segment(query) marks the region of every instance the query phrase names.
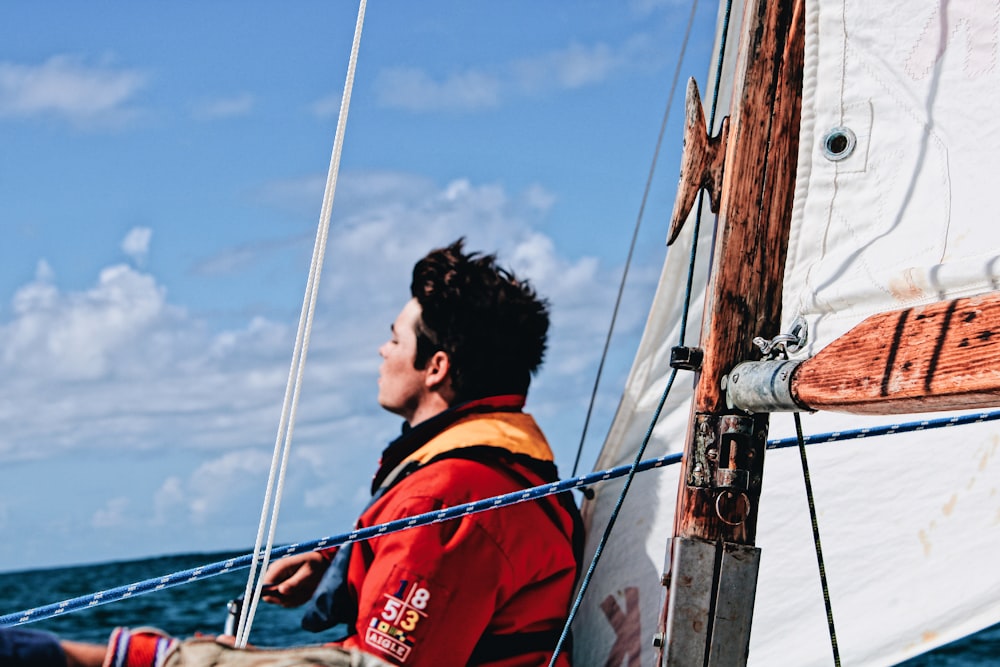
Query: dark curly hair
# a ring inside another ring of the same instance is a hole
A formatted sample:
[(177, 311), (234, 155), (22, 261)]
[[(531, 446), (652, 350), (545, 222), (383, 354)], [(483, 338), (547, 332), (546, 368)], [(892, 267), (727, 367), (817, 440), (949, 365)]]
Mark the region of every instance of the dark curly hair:
[(416, 327), (417, 343), (415, 367), (421, 370), (436, 350), (446, 351), (450, 361), (452, 386), (456, 403), (502, 394), (526, 394), (530, 381), (530, 377), (543, 362), (549, 324), (548, 302), (537, 295), (528, 282), (518, 280), (512, 272), (497, 265), (495, 256), (463, 252), (464, 237), (448, 246), (431, 251), (414, 266), (410, 292), (421, 306), (422, 316)]

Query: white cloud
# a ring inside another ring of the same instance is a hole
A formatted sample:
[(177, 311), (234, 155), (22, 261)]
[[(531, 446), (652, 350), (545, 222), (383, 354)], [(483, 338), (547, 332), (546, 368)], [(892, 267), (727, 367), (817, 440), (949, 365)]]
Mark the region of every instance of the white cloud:
[(236, 449), (203, 461), (186, 478), (176, 475), (167, 477), (153, 495), (154, 523), (158, 525), (171, 524), (201, 526), (231, 516), (234, 511), (245, 511), (248, 507), (238, 508), (238, 504), (248, 498), (252, 499), (253, 511), (259, 511), (265, 482), (271, 461), (270, 453), (260, 449)]
[(640, 16), (645, 16), (656, 11), (666, 8), (679, 7), (684, 7), (688, 5), (684, 0), (629, 0), (629, 6), (632, 12)]
[(379, 103), (384, 106), (421, 112), (441, 110), (475, 110), (494, 107), (498, 104), (502, 85), (494, 76), (484, 72), (468, 71), (451, 74), (441, 80), (435, 80), (427, 73), (419, 69), (410, 67), (397, 67), (384, 70), (379, 73), (375, 82), (375, 93)]
[(66, 449), (127, 450), (183, 446), (191, 448), (265, 442), (272, 436), (291, 349), (288, 328), (256, 316), (245, 328), (212, 333), (183, 309), (167, 302), (165, 289), (150, 275), (120, 264), (103, 270), (94, 286), (82, 291), (60, 291), (50, 267), (41, 261), (35, 280), (19, 289), (12, 299), (11, 318), (0, 322), (0, 369), (6, 380), (0, 388), (0, 404), (18, 417), (0, 435), (0, 451), (10, 460), (51, 457)]
[(257, 198), (267, 204), (296, 213), (307, 214), (314, 214), (318, 213), (325, 189), (326, 176), (322, 174), (316, 174), (297, 179), (288, 179), (270, 182), (261, 187), (257, 194)]
[(245, 350), (268, 350), (279, 349), (288, 338), (289, 331), (287, 326), (255, 315), (245, 329), (224, 331), (215, 336), (210, 348), (212, 355), (216, 358), (222, 359), (231, 354), (235, 354)]
[(342, 94), (330, 94), (314, 102), (310, 107), (310, 111), (316, 116), (320, 118), (326, 118), (338, 115), (342, 102)]
[(260, 450), (238, 450), (228, 452), (220, 457), (208, 461), (200, 465), (191, 475), (187, 485), (185, 502), (192, 521), (197, 525), (210, 520), (215, 516), (225, 516), (232, 498), (241, 496), (250, 490), (263, 493), (262, 483), (265, 479), (271, 463), (270, 453)]
[(122, 251), (138, 265), (142, 265), (147, 257), (152, 236), (152, 229), (145, 227), (135, 227), (129, 231), (123, 240), (121, 247)]
[(339, 484), (333, 483), (330, 483), (307, 490), (304, 495), (304, 506), (311, 509), (328, 509), (336, 506), (338, 502), (342, 502), (342, 488)]
[(243, 93), (237, 95), (209, 100), (199, 103), (194, 109), (193, 113), (196, 118), (202, 120), (212, 120), (244, 116), (252, 112), (256, 102), (255, 97), (249, 93)]
[[(574, 43), (560, 50), (555, 50), (499, 65), (491, 71), (468, 69), (439, 76), (415, 67), (391, 67), (378, 73), (375, 83), (376, 95), (380, 105), (418, 112), (449, 110), (454, 111), (472, 111), (497, 107), (512, 97), (575, 89), (602, 83), (624, 69), (649, 66), (654, 52), (647, 38), (639, 34), (616, 46), (600, 43), (587, 45)], [(322, 107), (330, 112), (329, 105)]]
[(56, 55), (39, 65), (29, 65), (0, 61), (0, 116), (15, 117), (27, 117), (50, 115), (84, 125), (121, 122), (129, 117), (133, 111), (129, 106), (135, 96), (146, 84), (147, 76), (138, 70), (116, 69), (105, 63), (93, 66), (74, 56)]
[(541, 212), (547, 212), (556, 204), (556, 196), (540, 185), (536, 184), (528, 187), (524, 193), (524, 199), (527, 205)]
[(125, 497), (116, 497), (108, 500), (105, 506), (94, 513), (91, 521), (91, 525), (96, 528), (114, 528), (119, 526), (126, 522), (125, 512), (130, 504), (130, 500)]
[(587, 47), (578, 44), (574, 44), (561, 51), (553, 51), (534, 58), (524, 59), (515, 63), (513, 67), (518, 88), (530, 92), (549, 89), (573, 89), (602, 82), (610, 76), (612, 72), (626, 64), (624, 57), (605, 44), (598, 44)]
[[(60, 290), (52, 267), (41, 261), (34, 279), (16, 292), (8, 320), (0, 320), (0, 414), (6, 426), (0, 437), (0, 462), (50, 458), (72, 450), (96, 463), (87, 477), (108, 489), (108, 498), (92, 516), (96, 526), (127, 525), (133, 531), (178, 531), (168, 550), (182, 550), (193, 544), (226, 547), (252, 542), (286, 385), (296, 323), (253, 316), (244, 324), (217, 332), (168, 299), (166, 290), (153, 275), (122, 265), (106, 267), (92, 287), (78, 291)], [(442, 185), (396, 172), (345, 176), (331, 236), (298, 412), (282, 517), (304, 531), (293, 539), (307, 539), (344, 530), (363, 503), (381, 448), (398, 433), (398, 421), (379, 409), (376, 402), (377, 349), (399, 307), (407, 300), (411, 265), (429, 249), (466, 236), (468, 248), (493, 252), (552, 301), (553, 322), (549, 352), (528, 404), (565, 456), (585, 407), (617, 283), (616, 271), (589, 257), (566, 257), (540, 227), (552, 196), (537, 184), (513, 194), (500, 185), (459, 179)], [(149, 477), (135, 488), (149, 489), (126, 505), (107, 459), (155, 452), (162, 465), (129, 468)], [(150, 518), (146, 527), (134, 519), (145, 514)]]
[(168, 523), (170, 517), (175, 508), (182, 507), (185, 500), (185, 491), (181, 479), (176, 476), (169, 476), (155, 493), (153, 498), (154, 516), (154, 524), (161, 525)]
[(193, 268), (193, 272), (197, 275), (212, 276), (229, 275), (252, 269), (264, 257), (280, 253), (291, 247), (304, 246), (313, 239), (300, 235), (298, 236), (265, 239), (226, 248), (219, 252), (196, 263)]
[[(0, 437), (0, 449), (8, 456), (47, 456), (65, 447), (168, 447), (227, 449), (238, 445), (271, 446), (288, 373), (295, 322), (276, 322), (257, 315), (243, 325), (210, 334), (204, 324), (167, 299), (166, 291), (153, 276), (122, 265), (105, 268), (94, 287), (74, 293), (59, 290), (52, 269), (42, 262), (35, 280), (19, 289), (13, 300), (13, 318), (0, 324), (0, 368), (8, 379), (0, 393), (20, 419)], [(365, 178), (346, 178), (339, 221), (333, 226), (307, 366), (297, 434), (308, 446), (339, 439), (331, 428), (347, 428), (374, 448), (370, 433), (392, 423), (374, 405), (374, 384), (378, 363), (377, 349), (400, 305), (408, 298), (409, 275), (413, 262), (429, 249), (465, 236), (470, 249), (497, 251), (501, 261), (531, 281), (553, 303), (553, 340), (545, 374), (562, 375), (563, 359), (594, 360), (600, 349), (592, 341), (603, 332), (618, 279), (593, 258), (567, 258), (536, 226), (550, 196), (537, 185), (513, 197), (498, 185), (457, 180), (438, 188), (428, 181), (397, 174), (367, 174)], [(349, 426), (336, 422), (352, 415), (368, 415)]]
[(101, 271), (97, 284), (84, 293), (61, 294), (53, 283), (54, 276), (47, 264), (41, 263), (34, 282), (21, 288), (13, 298), (14, 321), (0, 327), (0, 340), (3, 344), (2, 365), (7, 373), (34, 374), (55, 379), (84, 380), (104, 377), (113, 372), (123, 344), (129, 342), (176, 315), (175, 310), (167, 306), (164, 291), (151, 276), (137, 272), (125, 265), (111, 266)]

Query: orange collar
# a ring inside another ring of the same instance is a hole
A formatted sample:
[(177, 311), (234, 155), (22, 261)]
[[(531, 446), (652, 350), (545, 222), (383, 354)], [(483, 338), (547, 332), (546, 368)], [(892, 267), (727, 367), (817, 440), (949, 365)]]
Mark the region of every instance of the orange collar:
[(431, 439), (404, 460), (408, 461), (417, 461), (424, 464), (443, 453), (457, 449), (483, 445), (501, 448), (516, 454), (523, 454), (542, 461), (554, 461), (554, 456), (543, 434), (531, 415), (523, 413), (499, 413), (471, 414), (459, 420)]

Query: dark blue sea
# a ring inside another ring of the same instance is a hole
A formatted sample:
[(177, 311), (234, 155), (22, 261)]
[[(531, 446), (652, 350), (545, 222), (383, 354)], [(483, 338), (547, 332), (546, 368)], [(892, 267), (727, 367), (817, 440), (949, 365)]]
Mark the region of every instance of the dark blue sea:
[[(217, 634), (223, 631), (228, 601), (242, 595), (246, 582), (247, 568), (230, 573), (31, 624), (25, 627), (49, 631), (69, 639), (105, 643), (110, 632), (117, 626), (153, 625), (175, 636), (186, 637), (198, 632)], [(180, 555), (121, 562), (0, 574), (0, 616), (228, 559), (247, 552)], [(904, 667), (964, 667), (1000, 664), (1000, 624), (904, 663)], [(318, 636), (299, 628), (299, 612), (262, 604), (258, 609), (250, 639), (254, 645), (275, 647), (319, 642)]]

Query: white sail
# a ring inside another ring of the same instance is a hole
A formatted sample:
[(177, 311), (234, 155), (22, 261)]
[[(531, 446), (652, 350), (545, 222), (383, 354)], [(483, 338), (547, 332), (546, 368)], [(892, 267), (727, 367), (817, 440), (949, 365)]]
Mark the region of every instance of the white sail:
[[(994, 198), (1000, 182), (1000, 134), (993, 130), (1000, 107), (1000, 3), (995, 0), (838, 1), (808, 0), (801, 136), (793, 220), (784, 284), (783, 331), (797, 315), (807, 319), (811, 340), (803, 354), (813, 354), (872, 313), (1000, 290), (1000, 224)], [(840, 652), (844, 665), (891, 665), (1000, 621), (1000, 569), (995, 565), (1000, 539), (1000, 425), (989, 423), (810, 447), (810, 466)], [(575, 623), (577, 663), (618, 665), (653, 664), (651, 641), (662, 606), (663, 588), (658, 584), (672, 527), (678, 470), (674, 467), (637, 476)], [(830, 665), (832, 656), (798, 453), (790, 449), (767, 452), (756, 542), (762, 553), (750, 646), (750, 665)], [(677, 342), (689, 238), (683, 235), (667, 256), (660, 285), (626, 390), (596, 469), (632, 462), (669, 376), (669, 351)], [(691, 376), (680, 375), (654, 431), (646, 457), (682, 450), (690, 411)], [(929, 415), (874, 417), (818, 413), (802, 417), (807, 435), (923, 419)], [(620, 484), (606, 484), (585, 507), (590, 556), (617, 499)], [(836, 127), (855, 144), (839, 161), (825, 151), (826, 139)], [(704, 223), (697, 285), (705, 283), (711, 221)], [(792, 435), (791, 416), (775, 414), (771, 421), (771, 438)], [(704, 288), (697, 288), (688, 331), (698, 332)], [(740, 19), (733, 18), (729, 51), (735, 51)]]

